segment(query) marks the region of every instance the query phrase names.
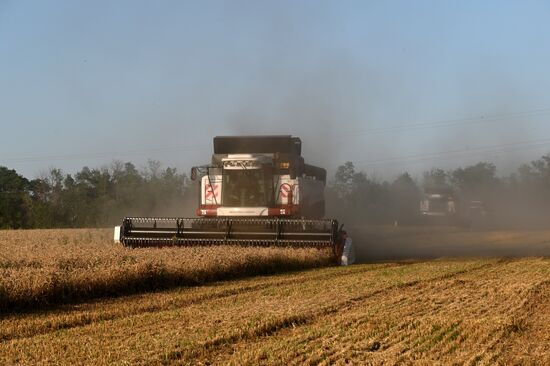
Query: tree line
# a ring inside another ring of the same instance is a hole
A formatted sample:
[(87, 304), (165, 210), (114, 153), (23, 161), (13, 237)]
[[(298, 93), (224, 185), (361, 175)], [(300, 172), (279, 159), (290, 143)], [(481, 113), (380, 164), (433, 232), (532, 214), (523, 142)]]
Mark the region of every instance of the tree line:
[[(158, 161), (149, 161), (147, 166), (139, 169), (132, 163), (113, 162), (110, 166), (92, 169), (85, 167), (75, 174), (67, 174), (58, 169), (52, 169), (38, 178), (30, 180), (18, 174), (15, 170), (0, 166), (0, 228), (100, 227), (113, 225), (126, 215), (192, 215), (197, 204), (197, 190), (185, 174), (170, 167), (164, 168)], [(452, 192), (459, 202), (482, 201), (490, 214), (503, 222), (516, 222), (521, 219), (531, 222), (545, 223), (550, 216), (550, 154), (523, 165), (511, 175), (498, 177), (495, 164), (484, 162), (451, 170), (436, 168), (424, 173), (420, 179), (414, 179), (407, 171), (391, 181), (378, 180), (357, 169), (351, 161), (339, 166), (326, 188), (327, 216), (335, 217), (344, 222), (392, 223), (398, 221), (403, 223), (414, 222), (419, 214), (419, 204), (425, 190), (434, 187), (444, 188)]]
[(0, 228), (42, 228), (65, 227), (98, 227), (111, 225), (125, 215), (152, 215), (168, 212), (184, 206), (191, 195), (187, 175), (178, 173), (175, 168), (162, 168), (160, 162), (150, 161), (146, 168), (138, 169), (131, 163), (114, 162), (108, 167), (92, 169), (85, 167), (73, 175), (64, 173), (58, 169), (52, 169), (41, 177), (31, 180), (24, 178), (14, 170), (0, 166)]
[(415, 179), (407, 172), (400, 174), (393, 182), (382, 181), (369, 177), (365, 172), (357, 171), (352, 162), (348, 162), (338, 167), (333, 180), (327, 189), (328, 211), (343, 222), (380, 224), (387, 223), (418, 223), (420, 218), (420, 209), (419, 204), (425, 192), (436, 190), (448, 192), (455, 198), (459, 212), (465, 213), (472, 202), (480, 202), (486, 210), (489, 222), (494, 225), (507, 226), (547, 226), (550, 221), (550, 153), (532, 162), (523, 164), (514, 172), (506, 176), (498, 176), (496, 166), (488, 161), (451, 170), (435, 168), (423, 173), (421, 179)]

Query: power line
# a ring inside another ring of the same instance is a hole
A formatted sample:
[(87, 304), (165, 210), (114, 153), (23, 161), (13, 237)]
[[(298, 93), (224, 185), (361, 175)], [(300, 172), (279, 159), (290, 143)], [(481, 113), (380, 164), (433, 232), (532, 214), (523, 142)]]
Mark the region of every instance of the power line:
[[(376, 134), (433, 128), (460, 126), (471, 124), (479, 124), (498, 121), (504, 119), (550, 115), (550, 108), (539, 109), (501, 114), (445, 120), (433, 122), (409, 124), (403, 125), (374, 128), (361, 129), (352, 131), (342, 131), (336, 132), (345, 135), (351, 135), (358, 136), (363, 135)], [(172, 147), (162, 147), (134, 150), (130, 151), (87, 153), (69, 154), (45, 156), (43, 155), (38, 156), (5, 158), (1, 161), (15, 164), (50, 161), (59, 161), (74, 160), (92, 158), (113, 158), (125, 156), (138, 156), (151, 153), (184, 151), (188, 152), (197, 151), (206, 151), (212, 149), (203, 146), (198, 146), (184, 147), (180, 146)], [(439, 155), (444, 153), (430, 153)], [(402, 160), (401, 158), (389, 158)]]
[(39, 162), (46, 161), (53, 161), (74, 160), (90, 158), (109, 158), (121, 156), (130, 156), (141, 155), (149, 153), (163, 152), (190, 151), (210, 150), (210, 148), (196, 146), (194, 147), (175, 147), (153, 148), (120, 152), (86, 153), (45, 156), (38, 156), (17, 158), (15, 157), (3, 159), (1, 160), (6, 162), (15, 163)]
[(383, 127), (376, 127), (364, 129), (359, 129), (351, 131), (342, 131), (344, 134), (357, 136), (371, 134), (379, 134), (397, 131), (403, 131), (445, 127), (462, 126), (472, 124), (481, 124), (494, 122), (514, 118), (550, 115), (550, 108), (544, 108), (527, 111), (474, 117), (469, 117), (431, 122), (400, 125)]
[(374, 159), (354, 161), (355, 164), (370, 165), (374, 165), (396, 163), (409, 163), (427, 161), (437, 158), (438, 161), (459, 158), (470, 155), (488, 154), (493, 153), (512, 151), (520, 149), (528, 149), (550, 147), (550, 138), (544, 139), (524, 141), (515, 143), (495, 145), (487, 147), (479, 147), (457, 150), (430, 153), (414, 155), (403, 156)]

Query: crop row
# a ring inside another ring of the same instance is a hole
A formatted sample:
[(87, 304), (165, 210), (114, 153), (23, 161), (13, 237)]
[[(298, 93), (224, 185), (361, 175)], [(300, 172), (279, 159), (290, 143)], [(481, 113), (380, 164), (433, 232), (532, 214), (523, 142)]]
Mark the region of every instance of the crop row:
[(77, 302), (100, 297), (115, 296), (180, 286), (193, 286), (215, 281), (327, 265), (332, 262), (329, 251), (310, 248), (268, 248), (223, 246), (168, 248), (131, 249), (112, 243), (110, 230), (92, 229), (0, 231), (0, 309), (6, 312), (18, 308), (41, 307), (53, 304)]

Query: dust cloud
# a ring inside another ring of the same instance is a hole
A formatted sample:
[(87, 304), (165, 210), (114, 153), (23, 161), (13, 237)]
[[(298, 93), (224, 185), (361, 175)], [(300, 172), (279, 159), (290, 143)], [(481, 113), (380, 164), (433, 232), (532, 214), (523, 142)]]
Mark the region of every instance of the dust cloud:
[[(353, 239), (361, 261), (462, 256), (550, 255), (544, 230), (550, 229), (550, 182), (546, 177), (550, 170), (519, 172), (519, 165), (544, 155), (547, 147), (532, 143), (540, 134), (546, 122), (545, 117), (532, 112), (536, 107), (521, 87), (520, 81), (496, 70), (482, 70), (456, 62), (455, 93), (443, 108), (438, 103), (439, 89), (425, 81), (404, 75), (411, 66), (404, 63), (381, 65), (369, 57), (359, 59), (346, 49), (294, 33), (303, 20), (282, 12), (269, 15), (263, 34), (259, 35), (260, 43), (267, 45), (254, 55), (260, 68), (245, 75), (248, 88), (239, 90), (235, 105), (223, 113), (220, 129), (212, 132), (212, 137), (216, 135), (293, 135), (302, 138), (304, 161), (328, 169), (327, 216), (343, 223)], [(461, 211), (466, 212), (469, 201), (480, 200), (487, 206), (487, 217), (481, 225), (463, 223), (465, 217), (459, 217), (453, 226), (420, 222), (419, 204), (424, 191), (422, 173), (440, 167), (447, 175), (460, 203)], [(479, 162), (495, 163), (497, 168), (491, 184), (481, 181), (482, 189), (469, 190), (460, 187), (452, 173), (458, 168), (472, 166)], [(335, 170), (346, 161), (355, 162), (356, 173), (364, 173), (360, 190), (343, 200), (333, 193)], [(193, 216), (198, 205), (198, 190), (196, 181), (183, 200), (149, 213), (157, 215)], [(409, 173), (416, 188), (401, 190), (394, 180), (404, 173)], [(211, 159), (207, 153), (202, 161), (207, 162)]]
[(410, 260), (463, 257), (501, 257), (550, 256), (550, 241), (546, 238), (550, 237), (550, 230), (525, 230), (512, 229), (504, 230), (470, 230), (453, 227), (441, 227), (411, 226), (393, 227), (389, 225), (384, 227), (364, 225), (364, 226), (353, 225), (347, 230), (352, 235), (358, 261), (362, 263), (393, 260)]
[[(358, 105), (376, 91), (377, 84), (373, 83), (370, 90), (362, 89), (363, 77), (354, 63), (342, 58), (340, 62), (329, 63), (285, 84), (288, 91), (282, 98), (278, 88), (258, 90), (249, 98), (244, 96), (242, 105), (228, 119), (225, 127), (228, 134), (237, 135), (270, 134), (291, 134), (302, 138), (304, 159), (308, 163), (326, 168), (329, 173), (327, 217), (337, 219), (344, 224), (354, 241), (359, 262), (384, 260), (429, 259), (442, 257), (513, 256), (550, 256), (550, 242), (544, 238), (550, 234), (550, 183), (539, 180), (535, 186), (529, 182), (530, 175), (545, 175), (550, 171), (522, 172), (519, 166), (526, 164), (537, 170), (530, 162), (546, 154), (545, 147), (530, 142), (536, 140), (542, 119), (537, 116), (527, 129), (520, 122), (533, 117), (531, 112), (519, 113), (526, 104), (518, 97), (495, 90), (495, 95), (483, 105), (466, 98), (458, 113), (464, 119), (434, 121), (434, 128), (419, 128), (422, 133), (415, 134), (417, 143), (406, 137), (416, 131), (397, 127), (387, 133), (365, 134), (362, 145), (357, 136), (347, 134), (353, 126), (360, 131), (379, 128), (385, 124), (375, 123), (376, 112), (366, 114)], [(420, 217), (419, 205), (424, 191), (422, 172), (441, 167), (453, 189), (461, 211), (455, 225), (425, 223)], [(362, 173), (373, 184), (355, 197), (347, 197), (347, 203), (338, 201), (332, 192), (336, 167), (347, 161), (356, 162), (356, 173)], [(475, 186), (473, 191), (461, 190), (452, 174), (458, 169), (473, 166), (480, 162), (494, 163), (496, 168), (490, 184), (474, 177), (468, 184)], [(482, 201), (488, 211), (482, 223), (472, 223), (467, 217), (468, 203), (475, 200)], [(396, 191), (393, 185), (395, 179), (403, 173), (410, 173), (417, 191), (405, 193)], [(379, 158), (382, 162), (392, 156), (402, 156), (403, 162), (362, 166), (361, 161)], [(425, 151), (429, 145), (434, 152), (429, 159), (414, 159)], [(388, 194), (385, 204), (363, 197)], [(363, 201), (363, 205), (349, 204)]]

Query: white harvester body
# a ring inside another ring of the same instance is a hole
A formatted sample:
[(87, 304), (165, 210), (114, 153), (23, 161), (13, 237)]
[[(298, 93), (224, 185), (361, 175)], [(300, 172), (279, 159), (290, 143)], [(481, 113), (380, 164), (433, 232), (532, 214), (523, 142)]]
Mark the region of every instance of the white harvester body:
[(454, 199), (451, 194), (432, 193), (430, 194), (425, 194), (424, 199), (420, 203), (420, 211), (423, 216), (428, 216), (445, 217), (452, 216), (456, 214), (456, 204)]
[[(326, 180), (326, 169), (306, 164), (301, 154), (301, 141), (298, 137), (286, 136), (227, 136), (214, 138), (214, 151), (210, 164), (192, 168), (191, 179), (198, 180), (198, 206), (196, 210), (197, 217), (126, 217), (120, 226), (115, 229), (115, 240), (129, 247), (212, 245), (306, 246), (322, 248), (330, 247), (339, 262), (347, 235), (335, 219), (324, 219), (325, 206), (324, 191)], [(347, 240), (345, 264), (352, 262), (351, 240)]]
[(275, 162), (274, 154), (229, 154), (221, 160), (223, 167), (212, 174), (207, 171), (200, 181), (200, 204), (197, 212), (197, 216), (290, 216), (321, 217), (324, 213), (324, 193), (325, 183), (317, 177), (305, 174), (292, 178), (290, 174), (277, 174), (274, 168)]

